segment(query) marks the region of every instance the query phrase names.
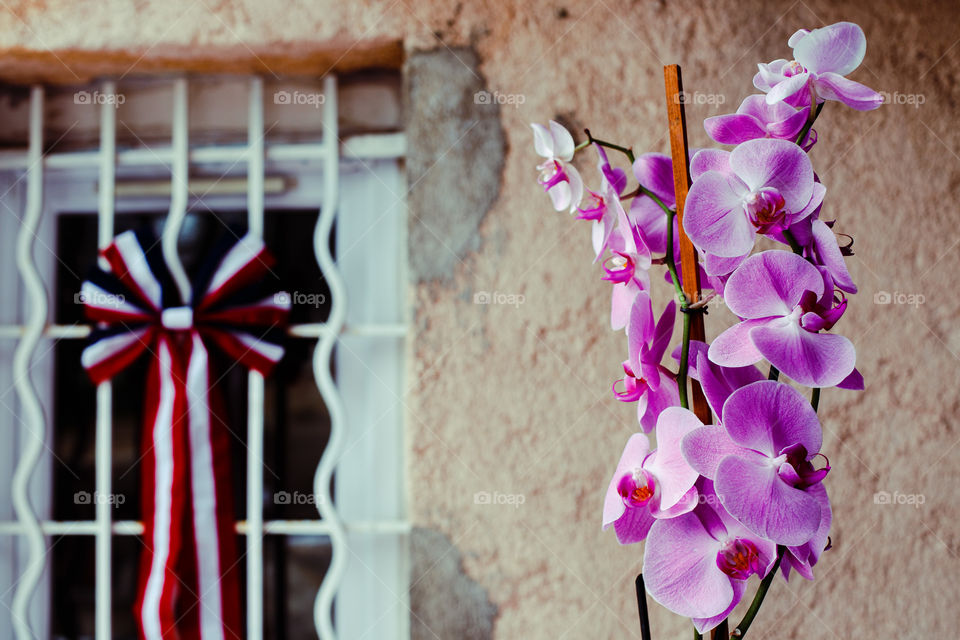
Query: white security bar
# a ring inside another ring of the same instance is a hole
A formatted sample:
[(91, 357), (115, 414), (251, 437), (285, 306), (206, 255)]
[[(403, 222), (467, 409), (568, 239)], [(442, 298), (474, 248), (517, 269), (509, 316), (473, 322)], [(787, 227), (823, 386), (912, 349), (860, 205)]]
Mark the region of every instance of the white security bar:
[[(95, 559), (95, 640), (109, 640), (112, 636), (111, 624), (112, 606), (111, 571), (112, 546), (111, 507), (109, 501), (101, 500), (96, 503), (96, 519), (97, 525)], [(116, 110), (111, 100), (107, 100), (101, 107), (100, 152), (101, 159), (99, 181), (100, 185), (98, 215), (98, 246), (101, 250), (111, 243), (114, 235), (114, 207)], [(101, 496), (110, 496), (112, 491), (112, 382), (106, 381), (98, 385), (96, 399), (95, 470), (96, 493)], [(105, 96), (115, 95), (115, 83), (107, 80), (102, 88)], [(101, 267), (108, 267), (105, 259), (100, 257)]]
[[(332, 526), (321, 520), (274, 520), (261, 522), (261, 535), (289, 535), (328, 536)], [(343, 529), (355, 533), (379, 535), (401, 535), (410, 533), (411, 525), (408, 521), (375, 520), (342, 523)], [(85, 521), (41, 521), (40, 525), (43, 535), (57, 535), (96, 536), (99, 531), (99, 524), (95, 519)], [(144, 533), (143, 523), (139, 521), (114, 521), (111, 525), (112, 535), (125, 535), (138, 536)], [(30, 535), (30, 530), (20, 522), (14, 521), (0, 522), (0, 535)], [(240, 535), (249, 536), (251, 528), (247, 520), (235, 522), (235, 530)]]
[(316, 630), (321, 640), (335, 640), (336, 636), (332, 621), (332, 611), (334, 596), (346, 567), (346, 538), (336, 509), (330, 495), (330, 482), (341, 451), (344, 435), (345, 414), (343, 404), (331, 374), (330, 364), (336, 342), (345, 321), (347, 303), (344, 284), (329, 250), (329, 240), (339, 202), (339, 158), (337, 104), (337, 79), (329, 74), (324, 80), (323, 133), (328, 154), (324, 166), (324, 196), (313, 239), (314, 251), (322, 276), (328, 284), (332, 298), (329, 318), (326, 324), (331, 330), (321, 336), (314, 351), (312, 364), (315, 379), (330, 416), (330, 436), (316, 470), (313, 489), (320, 517), (330, 525), (331, 561), (317, 594), (314, 605), (314, 621)]
[[(247, 632), (249, 640), (261, 640), (263, 633), (263, 510), (264, 426), (264, 377), (258, 372), (251, 370), (248, 375), (247, 476), (247, 518), (248, 534), (246, 538), (247, 576)], [(247, 189), (248, 231), (262, 237), (264, 224), (264, 139), (263, 82), (261, 78), (251, 78), (249, 92)]]
[[(354, 160), (398, 159), (404, 157), (406, 152), (406, 139), (403, 133), (387, 133), (383, 134), (362, 134), (346, 137), (341, 144), (341, 159)], [(265, 158), (269, 162), (315, 160), (324, 160), (329, 154), (324, 143), (277, 143), (266, 145)], [(158, 147), (126, 149), (116, 152), (116, 163), (118, 167), (164, 167), (171, 163), (175, 154), (172, 147)], [(208, 146), (191, 149), (189, 153), (190, 165), (219, 164), (231, 164), (243, 162), (248, 156), (248, 146)], [(100, 161), (100, 151), (54, 152), (45, 157), (45, 166), (49, 169), (72, 169), (98, 166)], [(0, 156), (0, 170), (24, 170), (30, 166), (29, 153), (25, 151), (1, 151)]]
[(45, 439), (45, 420), (41, 404), (30, 380), (30, 365), (46, 321), (47, 311), (47, 298), (42, 281), (32, 256), (33, 243), (41, 218), (43, 191), (43, 122), (44, 88), (35, 85), (31, 90), (30, 107), (30, 131), (29, 164), (27, 168), (27, 198), (16, 246), (16, 263), (26, 292), (27, 304), (25, 331), (15, 350), (13, 361), (13, 372), (16, 392), (21, 405), (24, 444), (12, 481), (12, 501), (19, 523), (23, 526), (28, 549), (27, 565), (15, 587), (12, 610), (14, 630), (18, 640), (32, 640), (35, 636), (28, 620), (28, 606), (45, 567), (46, 546), (42, 531), (28, 496), (30, 479), (39, 462)]
[[(346, 325), (338, 332), (342, 335), (349, 335), (369, 337), (393, 337), (400, 338), (405, 337), (408, 331), (406, 325), (398, 324), (358, 324), (354, 325)], [(90, 333), (90, 325), (46, 325), (42, 332), (44, 337), (55, 339), (83, 339), (88, 337)], [(304, 323), (291, 325), (287, 328), (287, 332), (291, 337), (302, 338), (318, 338), (334, 331), (327, 323)], [(21, 325), (0, 325), (0, 339), (16, 339), (25, 335), (27, 328)]]

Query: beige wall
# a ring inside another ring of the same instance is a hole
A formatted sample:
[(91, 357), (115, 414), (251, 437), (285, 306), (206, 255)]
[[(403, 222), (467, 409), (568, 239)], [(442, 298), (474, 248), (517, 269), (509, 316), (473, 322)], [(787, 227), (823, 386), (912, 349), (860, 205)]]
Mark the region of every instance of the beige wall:
[[(618, 404), (608, 392), (626, 345), (606, 327), (608, 292), (591, 260), (588, 228), (552, 211), (536, 185), (529, 121), (556, 117), (643, 150), (667, 150), (661, 65), (680, 62), (687, 90), (725, 95), (724, 106), (694, 105), (688, 111), (693, 146), (708, 143), (697, 123), (704, 117), (733, 109), (750, 90), (755, 63), (787, 55), (786, 40), (795, 29), (851, 20), (862, 25), (869, 41), (865, 62), (853, 77), (878, 90), (925, 96), (923, 106), (891, 105), (863, 115), (830, 102), (817, 125), (822, 139), (811, 155), (829, 194), (824, 216), (839, 218), (837, 230), (857, 238), (851, 269), (862, 290), (838, 328), (855, 341), (868, 387), (864, 393), (830, 391), (823, 396), (824, 449), (834, 467), (826, 483), (834, 502), (833, 550), (823, 556), (816, 583), (777, 581), (752, 635), (789, 638), (929, 637), (954, 630), (960, 587), (960, 527), (957, 413), (960, 296), (953, 280), (960, 267), (960, 132), (956, 123), (960, 84), (959, 10), (956, 2), (798, 0), (466, 2), (295, 2), (171, 0), (84, 3), (7, 1), (0, 17), (0, 75), (20, 81), (42, 78), (68, 82), (97, 73), (189, 68), (321, 73), (329, 67), (399, 66), (402, 51), (413, 61), (420, 51), (472, 46), (488, 90), (524, 96), (524, 104), (499, 111), (506, 144), (499, 196), (486, 214), (468, 220), (477, 237), (450, 247), (445, 276), (412, 282), (415, 330), (409, 371), (408, 454), (410, 507), (416, 525), (453, 543), (441, 553), (461, 558), (465, 578), (481, 588), (478, 600), (453, 599), (441, 580), (425, 577), (422, 584), (436, 585), (415, 599), (439, 637), (482, 637), (483, 620), (459, 631), (422, 602), (427, 598), (472, 609), (486, 596), (496, 606), (495, 638), (639, 638), (631, 584), (640, 564), (640, 548), (618, 546), (612, 533), (599, 531), (601, 496), (624, 441), (636, 426), (633, 407)], [(688, 637), (687, 623), (654, 606), (655, 637)], [(472, 304), (478, 290), (524, 295), (521, 306)], [(922, 507), (874, 504), (878, 490), (925, 496)], [(476, 491), (524, 495), (520, 507), (474, 504)], [(923, 294), (920, 306), (874, 304), (877, 291)], [(712, 312), (706, 324), (713, 336), (730, 317)], [(438, 219), (412, 207), (413, 226)], [(501, 160), (481, 155), (468, 160), (479, 166)], [(456, 219), (438, 231), (463, 234)], [(416, 111), (407, 118), (425, 131)]]

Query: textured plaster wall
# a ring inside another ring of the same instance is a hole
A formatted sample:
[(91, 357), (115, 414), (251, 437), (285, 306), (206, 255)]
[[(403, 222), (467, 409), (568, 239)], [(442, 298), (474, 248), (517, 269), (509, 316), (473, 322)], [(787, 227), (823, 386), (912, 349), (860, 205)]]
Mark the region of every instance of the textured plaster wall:
[[(42, 76), (61, 80), (138, 65), (144, 71), (178, 66), (311, 72), (383, 64), (469, 47), (477, 57), (451, 67), (450, 91), (482, 85), (520, 105), (503, 104), (497, 112), (506, 142), (498, 195), (457, 193), (472, 184), (469, 173), (444, 186), (426, 178), (412, 184), (411, 203), (441, 210), (411, 210), (411, 224), (431, 224), (437, 240), (411, 244), (417, 260), (444, 266), (412, 270), (421, 277), (411, 283), (414, 325), (409, 372), (408, 448), (410, 509), (419, 531), (414, 579), (424, 578), (413, 602), (421, 613), (446, 598), (449, 610), (430, 608), (430, 630), (415, 626), (418, 637), (487, 637), (490, 619), (494, 638), (639, 638), (631, 583), (641, 564), (639, 547), (621, 547), (598, 527), (602, 493), (624, 441), (636, 426), (632, 406), (619, 405), (607, 392), (624, 354), (624, 340), (605, 328), (608, 294), (590, 263), (589, 230), (563, 214), (554, 214), (537, 187), (528, 121), (554, 118), (645, 150), (667, 150), (661, 65), (680, 62), (687, 91), (724, 95), (726, 104), (692, 104), (688, 111), (693, 146), (708, 143), (697, 123), (704, 117), (732, 110), (750, 89), (754, 64), (788, 54), (785, 41), (794, 30), (850, 19), (861, 24), (869, 37), (866, 61), (853, 77), (890, 94), (925, 96), (921, 107), (893, 104), (865, 115), (829, 103), (818, 125), (822, 137), (812, 157), (829, 194), (825, 216), (839, 218), (837, 229), (857, 238), (851, 268), (862, 290), (838, 328), (855, 341), (868, 387), (864, 393), (829, 391), (823, 398), (824, 447), (833, 467), (827, 484), (834, 502), (833, 550), (823, 556), (815, 583), (777, 581), (752, 633), (756, 638), (932, 637), (955, 629), (960, 585), (958, 374), (960, 297), (953, 282), (960, 267), (960, 154), (956, 104), (960, 98), (960, 9), (954, 1), (715, 0), (711, 2), (635, 0), (494, 2), (324, 1), (275, 4), (256, 1), (7, 2), (0, 17), (0, 76), (22, 80)], [(455, 145), (433, 151), (436, 164), (465, 170), (501, 162), (497, 145)], [(657, 638), (688, 637), (686, 623), (655, 606), (652, 613)], [(876, 505), (877, 491), (924, 496), (923, 505)], [(923, 304), (874, 304), (883, 292), (923, 295)], [(522, 304), (474, 304), (479, 292), (524, 296)], [(476, 504), (478, 491), (513, 496), (513, 505)], [(432, 132), (421, 111), (406, 114), (418, 137)], [(461, 123), (435, 121), (436, 134), (446, 141)], [(731, 319), (719, 311), (707, 317), (713, 335)], [(484, 210), (464, 213), (456, 201), (465, 198)], [(472, 631), (463, 630), (463, 618), (477, 620)], [(475, 188), (492, 189), (487, 178)]]

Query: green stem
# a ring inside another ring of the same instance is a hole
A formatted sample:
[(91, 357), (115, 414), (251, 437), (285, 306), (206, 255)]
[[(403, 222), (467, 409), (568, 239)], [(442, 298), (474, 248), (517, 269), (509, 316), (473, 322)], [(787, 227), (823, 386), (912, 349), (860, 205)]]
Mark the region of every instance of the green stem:
[(820, 399), (821, 389), (818, 387), (812, 389), (811, 404), (815, 412), (818, 411)]
[(792, 232), (788, 229), (784, 229), (782, 233), (784, 237), (787, 241), (791, 248), (794, 253), (798, 255), (802, 255), (803, 249)]
[(712, 636), (712, 640), (729, 640), (728, 625), (728, 620), (724, 619), (714, 630)]
[(756, 594), (748, 610), (741, 621), (733, 631), (732, 638), (743, 638), (758, 613), (769, 588), (776, 574), (786, 549), (784, 546), (778, 546), (777, 551), (777, 559), (774, 565), (767, 575), (761, 582)]
[(589, 129), (584, 129), (585, 132), (588, 138), (587, 143), (594, 143), (604, 147), (624, 153), (632, 164), (635, 160), (635, 157), (632, 148), (625, 147), (606, 141), (595, 138), (591, 135)]
[[(687, 393), (687, 382), (689, 363), (689, 352), (691, 325), (692, 317), (690, 313), (683, 313), (683, 331), (681, 355), (679, 369), (677, 376), (678, 389), (681, 406), (686, 409), (690, 409)], [(687, 307), (684, 303), (683, 308)]]
[(810, 115), (807, 120), (796, 141), (797, 145), (802, 146), (814, 123), (820, 114), (825, 103), (819, 103), (815, 108), (811, 107)]

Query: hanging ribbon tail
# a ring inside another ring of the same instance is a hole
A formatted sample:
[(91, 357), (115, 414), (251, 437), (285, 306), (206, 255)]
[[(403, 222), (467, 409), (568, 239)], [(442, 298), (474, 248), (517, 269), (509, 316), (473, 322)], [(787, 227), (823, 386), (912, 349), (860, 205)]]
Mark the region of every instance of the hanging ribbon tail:
[(81, 289), (86, 315), (95, 325), (81, 362), (96, 384), (112, 378), (146, 353), (151, 361), (146, 385), (142, 448), (143, 551), (135, 612), (142, 640), (232, 640), (243, 637), (235, 518), (231, 494), (230, 447), (233, 430), (225, 423), (222, 397), (214, 385), (227, 373), (212, 365), (211, 348), (247, 368), (267, 375), (283, 357), (284, 330), (290, 310), (290, 296), (279, 290), (272, 272), (273, 259), (260, 239), (250, 235), (216, 246), (194, 280), (194, 299), (184, 304), (158, 252), (142, 250), (156, 245), (149, 237), (126, 231), (101, 253), (110, 268), (93, 273)]

